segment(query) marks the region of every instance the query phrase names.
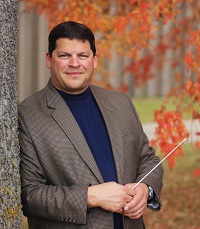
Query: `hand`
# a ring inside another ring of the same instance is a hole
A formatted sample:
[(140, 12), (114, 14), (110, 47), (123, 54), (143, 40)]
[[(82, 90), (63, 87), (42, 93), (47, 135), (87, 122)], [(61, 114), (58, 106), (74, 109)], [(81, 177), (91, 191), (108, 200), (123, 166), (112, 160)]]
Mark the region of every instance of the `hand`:
[(125, 186), (118, 184), (115, 182), (109, 182), (105, 183), (88, 187), (88, 207), (91, 208), (96, 207), (100, 207), (108, 211), (120, 213), (123, 213), (123, 210), (126, 205), (132, 200), (133, 196), (135, 196), (136, 192), (135, 190), (130, 188), (129, 186)]
[[(128, 217), (132, 219), (136, 219), (142, 216), (143, 213), (147, 206), (148, 196), (148, 187), (146, 184), (142, 183), (141, 183), (135, 188), (134, 188), (136, 193), (132, 199), (124, 208), (124, 210), (123, 215)], [(126, 188), (127, 186), (130, 190), (136, 184), (134, 183), (130, 184), (125, 185)]]

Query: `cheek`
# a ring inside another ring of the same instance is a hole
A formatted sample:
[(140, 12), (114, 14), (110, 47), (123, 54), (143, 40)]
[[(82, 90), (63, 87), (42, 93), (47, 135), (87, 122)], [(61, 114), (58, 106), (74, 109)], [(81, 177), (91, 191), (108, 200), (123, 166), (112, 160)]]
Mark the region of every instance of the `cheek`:
[(65, 68), (66, 64), (66, 62), (61, 60), (57, 61), (54, 61), (53, 66), (53, 68), (59, 70), (63, 70)]
[(95, 67), (95, 65), (93, 61), (89, 61), (84, 63), (84, 68), (88, 70), (93, 70)]
[(66, 61), (58, 60), (60, 61), (58, 61), (54, 64), (58, 67), (57, 68), (62, 70), (65, 66), (66, 68)]

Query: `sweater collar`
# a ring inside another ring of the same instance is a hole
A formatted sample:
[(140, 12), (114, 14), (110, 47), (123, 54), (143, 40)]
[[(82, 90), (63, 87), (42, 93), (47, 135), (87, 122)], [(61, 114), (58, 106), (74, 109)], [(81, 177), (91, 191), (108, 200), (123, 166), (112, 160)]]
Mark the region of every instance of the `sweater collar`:
[(92, 96), (92, 93), (90, 87), (88, 87), (85, 91), (79, 94), (70, 94), (60, 90), (56, 88), (56, 89), (58, 92), (63, 98), (66, 102), (71, 102), (69, 103), (78, 102), (82, 102), (86, 100)]

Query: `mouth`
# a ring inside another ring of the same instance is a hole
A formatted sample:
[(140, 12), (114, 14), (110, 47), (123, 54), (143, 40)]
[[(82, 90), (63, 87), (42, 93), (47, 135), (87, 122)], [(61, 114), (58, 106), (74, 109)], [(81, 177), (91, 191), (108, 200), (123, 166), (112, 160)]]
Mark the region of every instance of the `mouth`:
[(66, 72), (66, 73), (68, 76), (77, 77), (81, 76), (83, 73), (84, 72), (79, 72), (75, 71), (77, 72), (73, 71), (75, 72)]

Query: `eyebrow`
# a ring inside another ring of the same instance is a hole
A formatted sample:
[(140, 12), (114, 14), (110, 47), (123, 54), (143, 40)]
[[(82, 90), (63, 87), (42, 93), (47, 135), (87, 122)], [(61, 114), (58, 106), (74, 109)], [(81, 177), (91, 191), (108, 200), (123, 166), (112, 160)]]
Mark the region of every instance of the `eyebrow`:
[[(63, 54), (72, 55), (72, 54), (66, 51), (58, 51), (59, 54)], [(89, 52), (87, 51), (82, 51), (84, 52), (76, 53), (78, 55), (85, 54), (89, 55)]]

